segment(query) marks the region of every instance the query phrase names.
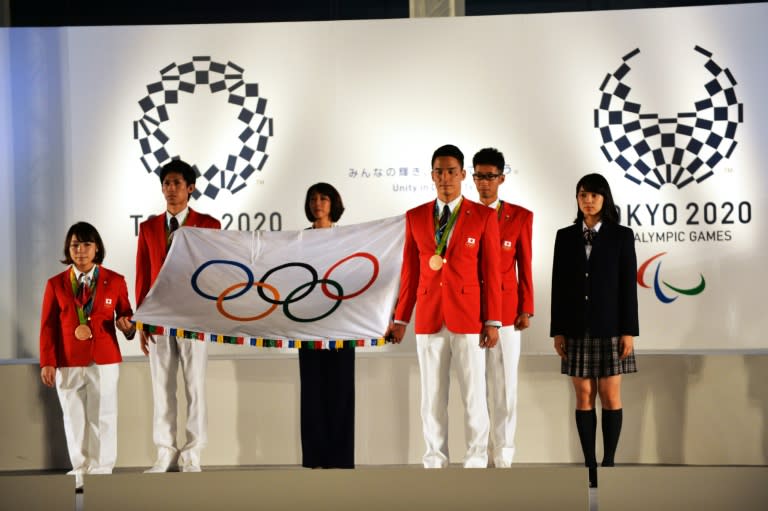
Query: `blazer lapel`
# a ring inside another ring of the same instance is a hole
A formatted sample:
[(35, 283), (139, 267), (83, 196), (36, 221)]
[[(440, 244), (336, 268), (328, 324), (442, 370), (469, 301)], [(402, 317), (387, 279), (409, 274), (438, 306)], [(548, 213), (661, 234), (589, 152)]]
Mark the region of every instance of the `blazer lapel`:
[[(72, 288), (70, 274), (73, 268), (69, 267), (66, 271), (63, 272), (60, 276), (59, 284), (61, 285), (64, 295), (72, 304), (73, 310), (77, 311), (76, 310), (75, 298)], [(76, 311), (75, 316), (77, 316)]]
[(448, 241), (448, 246), (446, 252), (446, 256), (450, 253), (452, 256), (456, 245), (460, 244), (463, 238), (464, 226), (472, 213), (469, 205), (463, 197), (460, 203), (460, 208), (450, 237)]
[(603, 222), (598, 233), (593, 240), (592, 249), (593, 255), (596, 251), (598, 253), (602, 252), (603, 248), (607, 242), (609, 242), (613, 235), (613, 225), (609, 223)]
[(590, 261), (587, 259), (582, 228), (582, 224), (580, 222), (573, 225), (572, 230), (572, 238), (573, 250), (578, 254), (583, 268), (587, 267)]
[(437, 243), (435, 238), (436, 234), (436, 228), (434, 219), (436, 204), (436, 200), (429, 203), (428, 207), (423, 208), (423, 212), (424, 216), (421, 224), (424, 225), (427, 235), (431, 240), (429, 245), (433, 253), (436, 249)]
[(187, 218), (185, 222), (185, 225), (190, 226), (196, 226), (198, 221), (198, 214), (190, 207), (189, 209)]

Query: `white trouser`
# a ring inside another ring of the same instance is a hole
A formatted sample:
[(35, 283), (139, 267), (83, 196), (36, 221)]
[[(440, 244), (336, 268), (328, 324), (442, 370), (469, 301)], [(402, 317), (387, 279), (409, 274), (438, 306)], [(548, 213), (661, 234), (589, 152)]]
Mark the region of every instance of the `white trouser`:
[(516, 428), (517, 394), (518, 368), (521, 347), (520, 342), (520, 332), (515, 330), (513, 326), (505, 326), (500, 329), (500, 338), (498, 344), (492, 349), (486, 350), (486, 363), (487, 399), (491, 426), (489, 444), (489, 458), (493, 458), (495, 467), (504, 468), (511, 466), (515, 452), (515, 445), (514, 440)]
[(61, 367), (56, 370), (56, 387), (63, 414), (64, 428), (70, 460), (75, 474), (106, 474), (111, 473), (116, 462), (117, 450), (117, 395), (119, 375), (119, 363), (99, 365), (93, 364), (86, 367)]
[(203, 341), (158, 335), (154, 335), (155, 343), (149, 342), (149, 355), (154, 403), (153, 424), (153, 440), (158, 450), (158, 459), (173, 459), (179, 451), (177, 444), (177, 372), (180, 364), (184, 380), (187, 404), (186, 441), (179, 455), (179, 465), (200, 465), (200, 453), (207, 443), (207, 420), (205, 380), (207, 363), (207, 344)]
[(448, 419), (449, 381), (451, 365), (451, 358), (455, 358), (455, 367), (458, 377), (460, 390), (465, 408), (465, 437), (467, 449), (463, 463), (465, 468), (485, 468), (487, 464), (487, 448), (489, 424), (486, 396), (485, 367), (485, 350), (479, 347), (479, 334), (456, 334), (448, 331), (445, 326), (437, 333), (416, 335), (421, 384), (421, 412), (426, 449), (423, 459), (424, 468), (445, 468), (449, 462), (448, 439)]

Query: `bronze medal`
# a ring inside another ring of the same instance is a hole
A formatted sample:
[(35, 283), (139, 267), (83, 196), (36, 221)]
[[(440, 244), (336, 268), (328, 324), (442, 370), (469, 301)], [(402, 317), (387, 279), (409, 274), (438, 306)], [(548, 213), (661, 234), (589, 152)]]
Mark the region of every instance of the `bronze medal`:
[(82, 341), (90, 339), (92, 337), (92, 333), (90, 327), (85, 324), (80, 324), (75, 330), (75, 336), (77, 339)]
[(437, 271), (441, 269), (443, 265), (443, 259), (440, 255), (436, 254), (432, 256), (431, 256), (429, 260), (429, 266), (432, 270)]

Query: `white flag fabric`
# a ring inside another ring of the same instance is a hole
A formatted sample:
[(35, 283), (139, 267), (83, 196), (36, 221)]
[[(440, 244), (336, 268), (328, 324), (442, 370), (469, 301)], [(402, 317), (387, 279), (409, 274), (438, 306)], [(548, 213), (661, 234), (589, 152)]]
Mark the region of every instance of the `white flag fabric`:
[(398, 289), (404, 233), (404, 215), (366, 223), (323, 229), (274, 232), (259, 231), (245, 232), (183, 227), (175, 232), (168, 256), (153, 286), (134, 316), (137, 326), (145, 331), (214, 342), (244, 344), (260, 347), (296, 348), (306, 342), (317, 348), (339, 347), (341, 343), (369, 346), (384, 345), (382, 337), (389, 322)]

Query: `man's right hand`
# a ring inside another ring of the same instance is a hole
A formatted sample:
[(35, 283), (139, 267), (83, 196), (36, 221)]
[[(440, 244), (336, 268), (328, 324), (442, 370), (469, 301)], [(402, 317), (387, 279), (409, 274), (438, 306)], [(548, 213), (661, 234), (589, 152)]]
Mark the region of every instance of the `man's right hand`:
[(53, 387), (55, 384), (55, 367), (51, 366), (45, 366), (41, 368), (41, 380), (43, 384), (49, 387)]
[(140, 333), (141, 350), (145, 356), (149, 356), (149, 344), (150, 340), (154, 345), (155, 340), (153, 335), (145, 332), (142, 330)]
[(390, 322), (388, 327), (384, 335), (385, 339), (395, 344), (401, 343), (406, 331), (406, 325), (398, 323)]

